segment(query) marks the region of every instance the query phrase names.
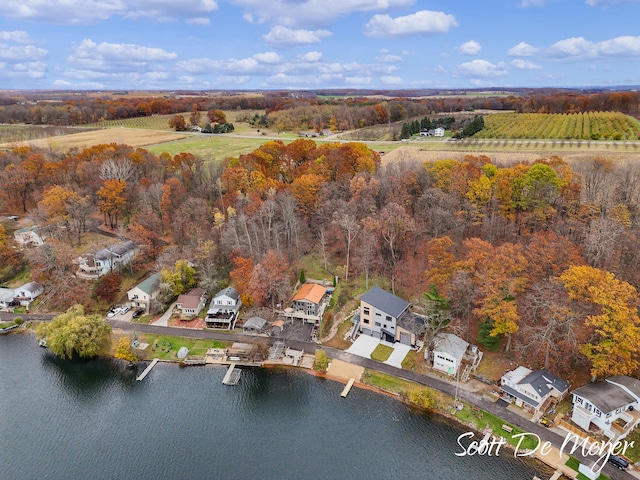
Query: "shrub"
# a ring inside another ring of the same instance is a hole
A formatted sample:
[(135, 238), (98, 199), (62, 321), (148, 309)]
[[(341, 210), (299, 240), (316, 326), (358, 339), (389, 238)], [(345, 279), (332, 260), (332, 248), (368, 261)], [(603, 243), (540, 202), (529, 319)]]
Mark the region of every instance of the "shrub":
[(321, 349), (317, 349), (315, 353), (314, 369), (322, 373), (326, 373), (327, 368), (329, 363), (328, 358), (325, 351)]
[(21, 325), (25, 322), (24, 321), (22, 317), (17, 317), (14, 319), (14, 323), (17, 325)]

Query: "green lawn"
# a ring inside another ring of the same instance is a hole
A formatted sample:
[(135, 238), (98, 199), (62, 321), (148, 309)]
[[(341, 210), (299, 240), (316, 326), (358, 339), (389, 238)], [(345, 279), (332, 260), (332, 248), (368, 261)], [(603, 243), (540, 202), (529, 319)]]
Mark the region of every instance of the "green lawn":
[(381, 362), (387, 361), (394, 350), (393, 348), (382, 344), (379, 344), (370, 355), (371, 359)]
[(255, 150), (267, 141), (265, 138), (258, 137), (254, 138), (241, 138), (230, 135), (213, 135), (209, 136), (201, 135), (195, 135), (186, 139), (168, 143), (151, 146), (146, 149), (153, 153), (158, 154), (165, 152), (174, 155), (184, 152), (188, 152), (208, 160), (217, 160), (221, 161), (228, 157), (236, 158), (240, 155), (249, 153)]
[[(204, 357), (208, 348), (226, 348), (232, 343), (214, 340), (191, 339), (180, 337), (169, 336), (149, 334), (142, 334), (138, 340), (143, 343), (149, 343), (149, 345), (142, 355), (147, 358), (158, 358), (164, 360), (178, 360), (177, 355), (178, 350), (184, 346), (189, 350), (189, 357)], [(167, 349), (169, 344), (171, 344), (171, 348)]]
[(362, 378), (363, 383), (379, 388), (385, 391), (398, 394), (402, 396), (408, 395), (408, 392), (416, 388), (421, 388), (421, 385), (416, 384), (416, 383), (401, 379), (382, 373), (373, 370), (365, 369)]

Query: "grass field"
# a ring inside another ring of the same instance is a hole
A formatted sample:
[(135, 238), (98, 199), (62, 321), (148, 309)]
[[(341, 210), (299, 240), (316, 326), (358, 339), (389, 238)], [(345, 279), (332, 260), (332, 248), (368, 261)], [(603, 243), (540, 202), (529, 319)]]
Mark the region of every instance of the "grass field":
[[(188, 135), (174, 132), (126, 128), (115, 128), (111, 129), (103, 129), (68, 135), (44, 138), (18, 143), (18, 145), (29, 145), (40, 148), (66, 151), (72, 148), (85, 148), (93, 145), (113, 143), (125, 144), (135, 147), (142, 147), (159, 143), (178, 140), (186, 137)], [(2, 144), (0, 147), (11, 148), (17, 144)]]
[(172, 155), (184, 152), (188, 152), (206, 159), (217, 159), (222, 160), (228, 157), (237, 158), (240, 154), (244, 154), (252, 152), (267, 141), (264, 137), (248, 138), (242, 138), (229, 134), (224, 135), (206, 136), (203, 135), (191, 136), (180, 141), (169, 143), (154, 145), (146, 148), (151, 152), (157, 154), (166, 152)]

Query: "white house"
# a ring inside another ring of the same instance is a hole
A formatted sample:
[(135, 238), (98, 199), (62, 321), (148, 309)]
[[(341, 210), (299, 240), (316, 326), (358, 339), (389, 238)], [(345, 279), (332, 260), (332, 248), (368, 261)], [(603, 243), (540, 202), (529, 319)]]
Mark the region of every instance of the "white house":
[(185, 294), (180, 294), (176, 302), (176, 307), (181, 311), (182, 315), (189, 316), (195, 316), (202, 310), (206, 301), (205, 290), (200, 288), (196, 288)]
[[(465, 355), (470, 344), (461, 338), (453, 334), (447, 333), (439, 333), (435, 335), (432, 351), (433, 351), (433, 368), (454, 376), (456, 376)], [(429, 352), (425, 349), (425, 357)]]
[(205, 320), (207, 327), (219, 329), (233, 329), (239, 313), (242, 303), (239, 293), (232, 287), (227, 287), (217, 293), (211, 301)]
[(392, 343), (396, 341), (397, 333), (397, 323), (399, 318), (409, 310), (410, 303), (378, 287), (373, 287), (361, 296), (360, 301), (358, 330), (363, 334), (379, 338)]
[(21, 246), (26, 247), (38, 246), (43, 245), (45, 240), (46, 236), (43, 230), (36, 225), (32, 225), (34, 226), (20, 228), (14, 232), (14, 238), (17, 243)]
[(44, 285), (34, 282), (29, 282), (15, 289), (13, 300), (21, 303), (19, 304), (28, 307), (32, 301), (39, 296), (44, 292)]
[(77, 259), (79, 266), (79, 270), (75, 273), (79, 277), (87, 279), (95, 279), (103, 275), (117, 270), (120, 266), (128, 264), (135, 258), (136, 248), (133, 241), (127, 241), (107, 247), (97, 252), (87, 254)]
[(4, 288), (0, 288), (0, 308), (5, 308), (10, 307), (14, 299), (15, 293), (16, 292), (12, 289)]
[(533, 371), (523, 366), (519, 366), (515, 370), (506, 372), (501, 378), (501, 388), (503, 398), (515, 402), (517, 406), (523, 406), (533, 411), (537, 411), (546, 408), (547, 402), (551, 399), (561, 400), (565, 396), (569, 389), (569, 385), (566, 381), (546, 370), (539, 370)]
[(640, 380), (628, 376), (618, 375), (605, 380), (583, 386), (571, 392), (573, 405), (571, 420), (587, 432), (595, 428), (600, 430), (610, 439), (620, 440), (627, 436), (630, 431), (640, 422)]
[(131, 289), (126, 292), (130, 303), (133, 308), (142, 308), (146, 311), (144, 312), (149, 314), (151, 302), (156, 298), (159, 291), (159, 286), (160, 274), (159, 272), (152, 275), (148, 278)]
[(445, 131), (445, 129), (441, 127), (439, 127), (434, 129), (434, 136), (437, 137), (444, 137)]

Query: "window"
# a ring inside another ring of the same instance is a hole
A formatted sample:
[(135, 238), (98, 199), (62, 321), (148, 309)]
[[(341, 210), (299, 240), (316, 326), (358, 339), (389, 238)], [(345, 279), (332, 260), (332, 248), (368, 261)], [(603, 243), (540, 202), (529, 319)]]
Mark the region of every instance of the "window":
[(368, 325), (370, 322), (370, 320), (368, 319), (363, 319), (363, 323)]
[(384, 328), (387, 329), (388, 328), (386, 323), (385, 325), (384, 323)]
[(370, 309), (367, 307), (363, 307), (363, 314), (365, 315), (369, 315), (370, 313)]
[(377, 311), (375, 315), (379, 317), (381, 317), (381, 314), (378, 312)]
[(375, 322), (375, 326), (380, 327), (381, 326), (380, 322)]
[(386, 318), (387, 321), (392, 321), (392, 317), (387, 315)]

